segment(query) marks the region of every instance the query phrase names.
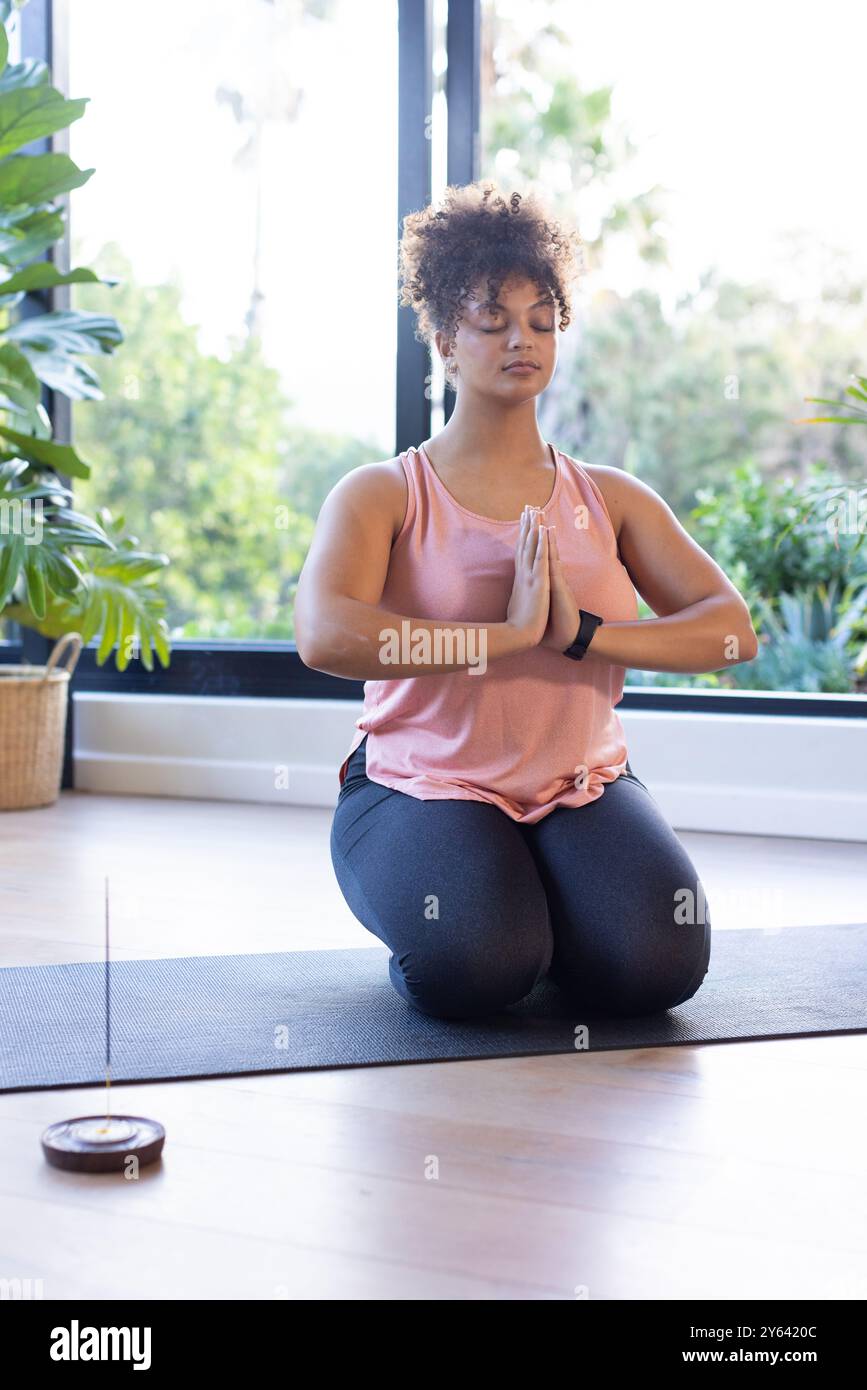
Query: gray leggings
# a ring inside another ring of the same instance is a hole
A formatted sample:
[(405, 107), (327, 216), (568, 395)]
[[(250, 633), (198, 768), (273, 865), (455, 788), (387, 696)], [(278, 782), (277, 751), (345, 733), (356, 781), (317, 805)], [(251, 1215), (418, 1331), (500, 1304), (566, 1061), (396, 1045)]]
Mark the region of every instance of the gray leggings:
[(331, 856), (338, 883), (349, 907), (362, 924), (390, 948), (390, 981), (405, 1001), (425, 1013), (446, 1018), (480, 1017), (523, 999), (546, 973), (585, 1015), (641, 1016), (674, 1007), (695, 995), (708, 970), (711, 934), (709, 913), (695, 867), (649, 791), (629, 768), (594, 801), (577, 808), (559, 807), (535, 824), (519, 824), (490, 803), (453, 799), (424, 801), (373, 782), (366, 775), (365, 739), (351, 757), (331, 825)]

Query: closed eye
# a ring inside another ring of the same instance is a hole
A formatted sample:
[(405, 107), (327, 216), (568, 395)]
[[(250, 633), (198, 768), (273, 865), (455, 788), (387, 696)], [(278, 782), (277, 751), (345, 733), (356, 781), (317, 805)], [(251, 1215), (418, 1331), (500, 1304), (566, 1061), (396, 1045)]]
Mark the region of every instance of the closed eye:
[[(554, 331), (554, 326), (538, 325), (534, 327), (534, 331), (550, 333)], [(504, 325), (497, 328), (482, 328), (480, 331), (484, 333), (494, 333), (501, 332)]]

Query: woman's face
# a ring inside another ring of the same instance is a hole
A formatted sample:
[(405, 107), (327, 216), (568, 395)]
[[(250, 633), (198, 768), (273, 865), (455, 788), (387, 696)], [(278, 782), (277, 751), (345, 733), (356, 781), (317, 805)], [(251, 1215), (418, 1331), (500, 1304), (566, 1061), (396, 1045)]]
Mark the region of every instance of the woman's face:
[[(557, 305), (551, 294), (528, 280), (516, 277), (504, 283), (493, 303), (488, 295), (486, 282), (482, 280), (464, 300), (463, 315), (458, 325), (452, 353), (443, 334), (436, 333), (436, 345), (441, 352), (457, 364), (456, 384), (459, 390), (467, 388), (515, 402), (539, 395), (551, 381), (557, 362)], [(510, 364), (524, 360), (533, 364), (533, 369), (526, 371), (510, 369)]]

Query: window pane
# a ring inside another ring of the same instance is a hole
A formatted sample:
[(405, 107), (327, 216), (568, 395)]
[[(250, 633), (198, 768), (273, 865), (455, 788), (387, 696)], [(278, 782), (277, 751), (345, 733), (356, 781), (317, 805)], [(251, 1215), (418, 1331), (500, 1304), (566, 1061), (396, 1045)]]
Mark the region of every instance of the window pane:
[(339, 476), (361, 463), (394, 454), (396, 328), (397, 0), (360, 5), (349, 0), (191, 0), (117, 4), (115, 0), (77, 0), (70, 8), (70, 96), (90, 98), (83, 118), (70, 127), (70, 154), (80, 167), (97, 171), (71, 199), (72, 262), (120, 279), (116, 286), (74, 286), (74, 307), (116, 315), (126, 338), (114, 355), (94, 363), (106, 399), (75, 404), (74, 444), (93, 469), (91, 480), (76, 485), (76, 505), (121, 513), (144, 548), (167, 552), (167, 619), (176, 638), (291, 639), (293, 593), (321, 501)]
[[(558, 372), (539, 410), (544, 435), (580, 461), (630, 470), (659, 492), (746, 597), (763, 644), (756, 660), (696, 676), (629, 671), (627, 683), (861, 693), (867, 692), (867, 394), (845, 397), (846, 388), (867, 375), (867, 205), (861, 185), (858, 136), (864, 127), (863, 55), (867, 44), (867, 13), (835, 0), (817, 13), (802, 0), (785, 10), (735, 1), (720, 12), (668, 0), (651, 7), (629, 0), (594, 7), (590, 25), (584, 7), (499, 0), (483, 9), (481, 174), (513, 189), (535, 180), (584, 238), (588, 272), (579, 283), (572, 326), (562, 338)], [(851, 425), (802, 422), (818, 415), (861, 417)], [(833, 39), (833, 62), (816, 62), (816, 45)], [(808, 397), (846, 401), (846, 410), (816, 406)]]

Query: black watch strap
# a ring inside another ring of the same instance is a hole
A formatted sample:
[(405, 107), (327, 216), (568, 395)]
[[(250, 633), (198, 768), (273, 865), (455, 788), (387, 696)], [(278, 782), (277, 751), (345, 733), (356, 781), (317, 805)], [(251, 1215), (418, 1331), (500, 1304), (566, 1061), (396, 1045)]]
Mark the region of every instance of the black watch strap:
[(564, 654), (572, 659), (581, 660), (585, 655), (596, 629), (604, 622), (603, 618), (597, 615), (579, 608), (580, 624), (577, 636), (571, 645), (565, 649)]

